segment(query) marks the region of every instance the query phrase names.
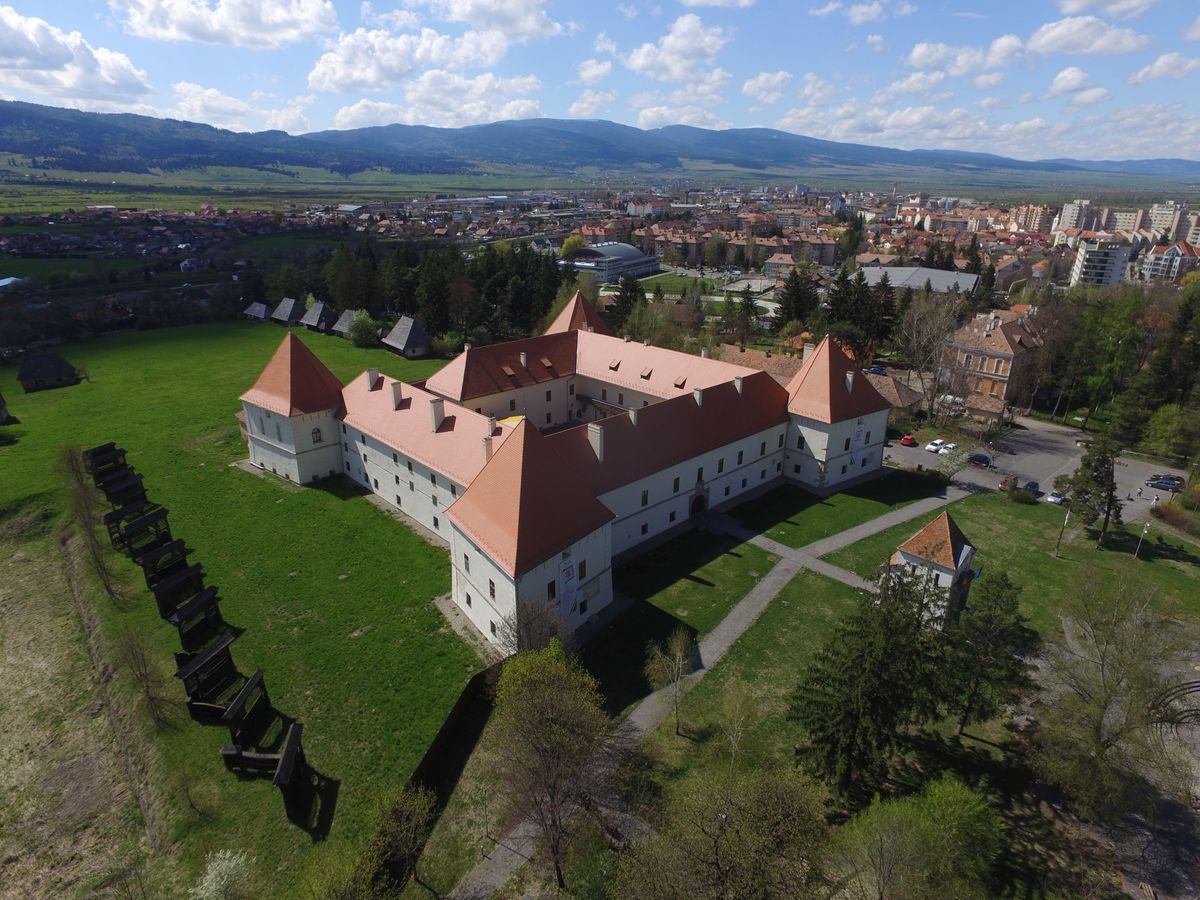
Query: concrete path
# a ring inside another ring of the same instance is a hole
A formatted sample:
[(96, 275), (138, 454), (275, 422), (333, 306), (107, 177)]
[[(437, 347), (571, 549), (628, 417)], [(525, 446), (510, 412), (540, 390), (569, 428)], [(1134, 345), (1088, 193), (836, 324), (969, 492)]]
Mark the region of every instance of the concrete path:
[[(943, 496), (920, 500), (830, 537), (796, 549), (752, 532), (726, 514), (710, 511), (704, 515), (706, 527), (756, 545), (779, 557), (779, 561), (699, 644), (697, 668), (683, 680), (684, 693), (694, 687), (752, 625), (770, 603), (800, 571), (809, 569), (860, 590), (875, 591), (875, 586), (855, 574), (827, 563), (819, 558), (900, 523), (922, 516), (971, 493), (971, 487), (952, 484)], [(501, 839), (493, 850), (448, 895), (449, 900), (485, 900), (503, 887), (530, 857), (537, 840), (537, 827), (527, 819)], [(673, 709), (672, 687), (647, 695), (634, 709), (621, 726), (630, 732), (630, 746), (671, 714)]]

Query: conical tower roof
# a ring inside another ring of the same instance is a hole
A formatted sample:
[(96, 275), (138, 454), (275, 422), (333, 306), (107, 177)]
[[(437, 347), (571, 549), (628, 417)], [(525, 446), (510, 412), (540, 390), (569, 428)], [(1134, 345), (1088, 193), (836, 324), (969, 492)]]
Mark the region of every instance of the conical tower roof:
[(253, 386), (239, 399), (283, 416), (292, 416), (339, 408), (342, 401), (342, 385), (334, 375), (299, 338), (289, 331)]
[(546, 330), (546, 334), (566, 332), (574, 330), (589, 331), (605, 335), (612, 336), (612, 332), (597, 311), (588, 301), (581, 292), (577, 291), (573, 297)]
[(788, 412), (825, 423), (830, 423), (854, 419), (872, 413), (891, 409), (891, 404), (876, 390), (839, 343), (833, 338), (826, 336), (787, 385), (789, 397)]
[(912, 556), (935, 564), (949, 570), (956, 570), (966, 548), (971, 547), (970, 543), (951, 516), (948, 511), (944, 511), (916, 534), (900, 545), (899, 550)]
[(523, 420), (448, 512), (449, 518), (485, 551), (509, 575), (521, 575), (613, 519), (615, 515), (586, 489), (564, 455), (555, 453), (541, 433)]

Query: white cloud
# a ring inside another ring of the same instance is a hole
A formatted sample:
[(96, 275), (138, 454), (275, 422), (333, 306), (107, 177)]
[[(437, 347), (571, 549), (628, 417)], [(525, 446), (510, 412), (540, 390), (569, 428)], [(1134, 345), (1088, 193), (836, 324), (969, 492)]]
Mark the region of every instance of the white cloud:
[(1200, 59), (1185, 57), (1178, 53), (1172, 52), (1160, 56), (1152, 63), (1132, 74), (1128, 79), (1130, 83), (1139, 84), (1158, 79), (1167, 78), (1178, 80), (1183, 78), (1200, 67)]
[(814, 73), (809, 72), (804, 75), (803, 80), (804, 84), (799, 93), (799, 97), (811, 105), (817, 105), (831, 102), (837, 95), (837, 88)]
[(382, 29), (368, 30), (360, 28), (351, 33), (340, 35), (331, 48), (319, 58), (308, 76), (308, 85), (315, 90), (345, 92), (363, 90), (384, 90), (422, 68), (434, 65), (449, 68), (484, 67), (495, 65), (506, 55), (508, 44), (504, 36), (496, 31), (479, 32), (467, 31), (457, 38), (424, 27), (419, 34), (394, 34)]
[(599, 32), (596, 37), (593, 44), (594, 51), (597, 53), (606, 53), (612, 55), (617, 54), (618, 49), (616, 43), (603, 32)]
[(883, 21), (886, 17), (883, 5), (879, 0), (873, 0), (873, 2), (853, 4), (845, 10), (846, 17), (852, 24), (857, 25)]
[(987, 110), (1005, 108), (1009, 105), (1007, 100), (992, 96), (988, 96), (979, 100), (977, 104), (980, 108)]
[(689, 7), (731, 7), (746, 8), (754, 5), (755, 0), (681, 0), (682, 4)]
[(630, 3), (621, 2), (617, 4), (617, 9), (628, 21), (638, 17), (639, 11), (637, 7)]
[(721, 119), (709, 110), (695, 106), (669, 107), (663, 105), (642, 109), (637, 120), (638, 127), (646, 129), (662, 127), (667, 125), (680, 124), (711, 129), (723, 129), (731, 127), (730, 123)]
[(877, 104), (887, 104), (893, 102), (899, 97), (905, 94), (921, 94), (926, 93), (942, 83), (945, 79), (945, 73), (939, 70), (926, 72), (922, 71), (915, 72), (902, 79), (894, 82), (887, 87), (877, 92), (872, 98), (871, 102)]
[(419, 17), (411, 10), (399, 9), (382, 12), (375, 11), (371, 0), (363, 0), (360, 9), (360, 19), (365, 23), (371, 25), (382, 25), (397, 31), (417, 28), (420, 23)]
[(868, 34), (866, 37), (867, 44), (876, 52), (881, 52), (886, 49), (886, 42), (882, 35), (878, 34)]
[(961, 76), (1006, 66), (1020, 56), (1023, 46), (1020, 38), (1012, 34), (1007, 34), (993, 40), (986, 49), (972, 46), (953, 46), (938, 42), (918, 42), (903, 61), (910, 67), (925, 69), (943, 69), (953, 76)]
[(1050, 94), (1056, 96), (1076, 92), (1091, 86), (1091, 81), (1085, 72), (1078, 67), (1070, 66), (1060, 71), (1053, 80), (1049, 89)]
[(889, 16), (900, 17), (911, 15), (918, 11), (918, 6), (904, 0), (865, 0), (847, 5), (840, 0), (830, 0), (822, 6), (808, 8), (808, 15), (822, 17), (840, 12), (853, 26), (885, 21)]
[(1159, 0), (1059, 0), (1059, 7), (1064, 14), (1074, 14), (1082, 12), (1093, 6), (1097, 7), (1100, 12), (1115, 17), (1131, 18), (1142, 14), (1154, 6)]
[(209, 0), (108, 0), (110, 8), (124, 16), (124, 27), (129, 32), (143, 38), (172, 41), (191, 41), (242, 46), (276, 47), (303, 40), (337, 29), (337, 16), (332, 0), (217, 0), (214, 6)]
[(578, 68), (578, 77), (580, 82), (587, 85), (592, 85), (603, 79), (611, 72), (612, 66), (611, 60), (599, 60), (592, 58), (580, 62)]
[(729, 73), (716, 65), (718, 53), (730, 41), (730, 35), (718, 26), (706, 27), (698, 16), (690, 13), (681, 16), (672, 23), (668, 32), (655, 43), (647, 42), (629, 52), (622, 60), (631, 71), (663, 82), (687, 85), (686, 93), (691, 101), (714, 104), (720, 101), (720, 92), (729, 77)]
[(831, 0), (821, 7), (810, 7), (808, 11), (808, 15), (819, 17), (827, 16), (842, 9), (842, 3), (838, 0)]
[(214, 88), (207, 88), (191, 82), (181, 81), (171, 85), (176, 100), (174, 107), (168, 111), (171, 116), (189, 121), (209, 123), (218, 127), (236, 131), (250, 130), (245, 120), (258, 118), (259, 111), (248, 102), (225, 94)]
[(571, 105), (568, 110), (569, 116), (588, 118), (594, 117), (600, 109), (610, 106), (617, 99), (617, 91), (597, 91), (586, 88)]
[(1042, 25), (1030, 38), (1027, 46), (1030, 51), (1045, 54), (1062, 53), (1088, 55), (1103, 55), (1129, 53), (1145, 46), (1149, 39), (1127, 28), (1118, 28), (1092, 16), (1079, 16), (1066, 18)]
[(1200, 16), (1198, 16), (1194, 22), (1190, 25), (1185, 33), (1185, 38), (1189, 40), (1200, 40)]
[(126, 54), (101, 47), (94, 47), (78, 32), (65, 32), (40, 18), (23, 16), (11, 7), (3, 6), (0, 10), (0, 86), (27, 91), (85, 108), (96, 109), (119, 108), (151, 92), (145, 71), (137, 68)]
[(405, 88), (405, 105), (364, 99), (338, 110), (334, 117), (335, 127), (341, 129), (396, 123), (457, 127), (506, 119), (538, 117), (541, 113), (537, 99), (515, 95), (536, 93), (541, 87), (535, 76), (502, 78), (488, 72), (471, 78), (443, 70), (425, 71)]
[(919, 9), (915, 4), (908, 2), (900, 2), (893, 7), (892, 12), (892, 16), (901, 17), (911, 15), (919, 11)]
[(1111, 98), (1109, 91), (1105, 88), (1097, 86), (1081, 90), (1072, 95), (1067, 108), (1079, 108), (1093, 105)]
[(428, 7), (433, 14), (444, 21), (464, 23), (474, 30), (499, 32), (510, 42), (517, 43), (533, 39), (555, 36), (563, 33), (564, 29), (560, 23), (551, 20), (545, 9), (551, 0), (410, 0), (411, 5), (422, 5)]
[(785, 89), (792, 79), (792, 75), (788, 72), (782, 70), (775, 72), (761, 72), (754, 77), (744, 82), (742, 89), (743, 94), (754, 98), (765, 104), (773, 104), (782, 98)]
[(984, 90), (993, 88), (998, 86), (1004, 82), (1007, 75), (1003, 72), (982, 73), (973, 80), (974, 85), (977, 89)]
[(269, 111), (264, 122), (266, 128), (282, 130), (290, 134), (297, 134), (307, 132), (312, 128), (305, 109), (315, 101), (315, 97), (311, 95), (304, 95), (293, 99), (282, 108)]

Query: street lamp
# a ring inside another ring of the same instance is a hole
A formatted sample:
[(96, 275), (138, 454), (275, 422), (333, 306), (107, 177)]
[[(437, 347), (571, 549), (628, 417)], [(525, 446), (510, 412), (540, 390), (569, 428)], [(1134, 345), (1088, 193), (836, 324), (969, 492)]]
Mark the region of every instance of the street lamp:
[(1060, 547), (1063, 535), (1069, 521), (1070, 511), (1069, 505), (1067, 505), (1063, 522), (1056, 544), (1054, 554), (1055, 558), (1060, 558)]
[(1143, 528), (1136, 548), (1135, 549), (1135, 559), (1137, 559), (1143, 541), (1145, 536), (1148, 532), (1150, 524), (1147, 520)]

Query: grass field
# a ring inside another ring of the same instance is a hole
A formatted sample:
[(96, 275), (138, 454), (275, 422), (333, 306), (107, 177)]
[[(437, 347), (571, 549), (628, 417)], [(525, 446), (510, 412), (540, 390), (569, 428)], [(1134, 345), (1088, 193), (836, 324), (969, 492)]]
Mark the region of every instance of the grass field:
[(5, 255), (0, 257), (0, 278), (4, 277), (35, 278), (44, 280), (56, 276), (69, 276), (74, 273), (99, 279), (107, 276), (108, 272), (112, 270), (122, 271), (133, 268), (139, 268), (147, 262), (141, 259), (88, 257), (80, 258), (27, 258)]
[[(223, 730), (182, 721), (153, 733), (155, 785), (162, 796), (172, 852), (186, 875), (195, 876), (206, 851), (240, 847), (255, 857), (255, 894), (290, 895), (308, 873), (363, 846), (385, 797), (403, 784), (478, 661), (445, 624), (430, 599), (449, 590), (449, 568), (444, 554), (345, 488), (302, 489), (230, 466), (245, 455), (235, 420), (239, 394), (249, 387), (283, 336), (270, 325), (227, 324), (118, 335), (60, 349), (93, 382), (26, 396), (14, 382), (15, 368), (0, 368), (0, 388), (19, 423), (0, 428), (0, 511), (36, 508), (58, 515), (64, 497), (54, 471), (59, 448), (70, 443), (87, 447), (113, 438), (127, 448), (153, 499), (170, 508), (173, 533), (186, 539), (221, 594), (224, 616), (243, 632), (234, 646), (234, 658), (247, 674), (262, 667), (275, 708), (305, 723), (304, 748), (312, 767), (328, 780), (337, 800), (327, 839), (320, 840), (286, 821), (279, 793), (266, 780), (241, 781), (223, 769), (217, 750), (228, 739)], [(161, 671), (171, 673), (179, 639), (157, 614), (131, 563), (120, 562), (122, 575), (131, 592), (132, 608), (122, 612), (106, 601), (96, 606), (103, 633), (111, 641), (125, 628), (145, 634)], [(300, 334), (344, 381), (371, 365), (409, 381), (431, 375), (439, 363), (404, 361), (382, 351), (362, 351), (337, 338)], [(186, 782), (201, 811), (191, 812), (179, 786)], [(182, 697), (178, 683), (168, 677), (170, 696)], [(23, 586), (30, 593), (43, 589), (35, 580)]]
[[(1160, 610), (1200, 619), (1200, 546), (1180, 538), (1164, 536), (1154, 524), (1136, 559), (1132, 558), (1143, 523), (1134, 523), (1109, 535), (1107, 550), (1098, 550), (1094, 536), (1073, 526), (1065, 534), (1059, 560), (1052, 555), (1063, 520), (1063, 509), (1049, 504), (1026, 505), (1010, 502), (1005, 494), (985, 493), (954, 503), (949, 510), (969, 540), (977, 547), (975, 566), (987, 571), (1004, 571), (1022, 588), (1022, 610), (1033, 628), (1047, 637), (1058, 629), (1058, 612), (1084, 578), (1099, 576), (1111, 585), (1121, 578), (1147, 591), (1149, 600)], [(899, 525), (827, 556), (828, 562), (870, 578), (898, 546), (936, 516), (932, 515)]]
[(709, 278), (698, 279), (671, 273), (665, 273), (644, 279), (640, 282), (649, 296), (656, 286), (661, 287), (664, 293), (679, 295), (695, 281), (699, 279), (704, 293), (710, 293), (715, 289), (717, 282)]
[(731, 514), (745, 527), (790, 547), (797, 548), (841, 532), (919, 499), (943, 494), (943, 488), (931, 480), (902, 471), (885, 470), (886, 474), (881, 478), (836, 494), (823, 498), (790, 484), (780, 486), (766, 494), (734, 509)]

